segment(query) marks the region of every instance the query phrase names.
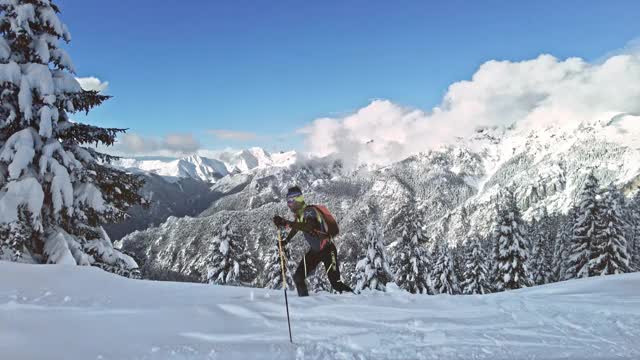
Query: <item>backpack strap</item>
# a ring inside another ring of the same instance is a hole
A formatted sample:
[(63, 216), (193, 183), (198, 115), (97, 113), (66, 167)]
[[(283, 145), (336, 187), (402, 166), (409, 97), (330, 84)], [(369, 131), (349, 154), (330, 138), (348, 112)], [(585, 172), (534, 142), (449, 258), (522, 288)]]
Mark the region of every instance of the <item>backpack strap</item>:
[(330, 235), (329, 237), (325, 237), (325, 238), (321, 240), (320, 246), (320, 250), (324, 249), (324, 247), (330, 243), (331, 243), (332, 239), (332, 238)]

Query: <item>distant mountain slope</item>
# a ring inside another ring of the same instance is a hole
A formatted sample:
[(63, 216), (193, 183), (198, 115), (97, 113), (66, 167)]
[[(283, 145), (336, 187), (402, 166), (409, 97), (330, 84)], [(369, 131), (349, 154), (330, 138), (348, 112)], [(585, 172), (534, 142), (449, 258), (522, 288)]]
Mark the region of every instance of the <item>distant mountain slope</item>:
[(270, 154), (258, 147), (236, 152), (223, 152), (216, 154), (225, 161), (194, 155), (180, 159), (172, 160), (164, 159), (160, 160), (120, 158), (113, 165), (143, 176), (147, 182), (141, 192), (150, 200), (150, 208), (134, 207), (127, 212), (131, 217), (122, 223), (106, 225), (105, 228), (112, 239), (116, 240), (136, 230), (143, 230), (150, 226), (154, 226), (166, 221), (168, 217), (196, 216), (211, 205), (214, 200), (237, 192), (243, 189), (253, 177), (253, 172), (271, 168), (276, 169), (293, 164), (298, 158), (294, 151)]
[[(457, 144), (416, 155), (385, 167), (363, 166), (357, 169), (344, 169), (340, 162), (327, 159), (294, 164), (290, 166), (257, 168), (246, 174), (228, 176), (212, 186), (226, 188), (236, 183), (246, 184), (242, 190), (218, 198), (196, 218), (174, 219), (156, 228), (131, 234), (123, 240), (124, 249), (137, 249), (138, 256), (167, 270), (200, 277), (205, 271), (206, 247), (190, 247), (188, 251), (199, 255), (182, 258), (176, 255), (193, 239), (204, 244), (229, 218), (234, 229), (247, 243), (258, 258), (273, 244), (273, 225), (269, 222), (273, 214), (287, 214), (284, 196), (288, 187), (296, 183), (302, 187), (309, 202), (325, 204), (334, 213), (341, 227), (341, 234), (337, 241), (346, 268), (352, 269), (363, 252), (365, 228), (372, 216), (377, 215), (384, 226), (387, 244), (393, 243), (399, 235), (397, 223), (410, 213), (418, 212), (424, 223), (429, 240), (444, 238), (454, 246), (473, 234), (485, 238), (490, 232), (500, 198), (507, 188), (514, 191), (527, 222), (545, 212), (553, 217), (565, 213), (573, 203), (587, 172), (592, 168), (603, 185), (613, 183), (619, 188), (633, 190), (640, 173), (640, 150), (609, 122), (582, 125), (575, 129), (549, 128), (526, 131), (495, 129), (479, 129), (472, 138), (460, 140)], [(305, 246), (302, 240), (294, 243), (297, 253)]]
[(149, 200), (148, 207), (136, 206), (128, 210), (129, 218), (123, 222), (116, 224), (109, 224), (104, 226), (111, 239), (116, 240), (136, 230), (142, 230), (162, 223), (170, 216), (194, 216), (206, 208), (215, 200), (217, 195), (209, 190), (209, 183), (190, 178), (181, 178), (170, 182), (164, 177), (151, 173), (141, 174), (145, 178), (145, 183), (141, 193)]

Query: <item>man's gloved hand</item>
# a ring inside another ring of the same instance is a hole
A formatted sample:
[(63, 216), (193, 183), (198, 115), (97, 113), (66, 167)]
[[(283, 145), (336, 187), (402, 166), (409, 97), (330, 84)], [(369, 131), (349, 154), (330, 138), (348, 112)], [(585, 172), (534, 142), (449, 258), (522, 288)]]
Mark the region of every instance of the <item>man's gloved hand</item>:
[(279, 227), (283, 227), (287, 225), (288, 223), (288, 221), (281, 217), (277, 215), (273, 217), (273, 220), (274, 224)]

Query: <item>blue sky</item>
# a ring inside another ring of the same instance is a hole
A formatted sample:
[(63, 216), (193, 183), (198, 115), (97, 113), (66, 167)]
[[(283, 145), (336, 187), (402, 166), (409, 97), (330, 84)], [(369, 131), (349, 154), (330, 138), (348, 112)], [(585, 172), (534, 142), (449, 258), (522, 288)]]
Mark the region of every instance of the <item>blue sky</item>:
[[(176, 133), (193, 134), (204, 148), (263, 146), (271, 150), (302, 147), (301, 135), (294, 131), (321, 117), (336, 117), (350, 113), (381, 97), (406, 106), (428, 110), (439, 104), (449, 85), (457, 81), (469, 79), (482, 63), (492, 59), (518, 61), (549, 53), (561, 59), (576, 56), (593, 62), (640, 36), (637, 19), (640, 9), (640, 1), (531, 1), (528, 5), (521, 1), (255, 1), (137, 0), (133, 1), (57, 0), (62, 10), (61, 19), (69, 26), (73, 39), (68, 49), (81, 76), (95, 76), (110, 83), (107, 92), (115, 97), (82, 120), (105, 126), (129, 128), (131, 132), (144, 137), (161, 137)], [(235, 140), (216, 137), (209, 130), (223, 130), (248, 135)], [(261, 134), (256, 139), (249, 134)]]

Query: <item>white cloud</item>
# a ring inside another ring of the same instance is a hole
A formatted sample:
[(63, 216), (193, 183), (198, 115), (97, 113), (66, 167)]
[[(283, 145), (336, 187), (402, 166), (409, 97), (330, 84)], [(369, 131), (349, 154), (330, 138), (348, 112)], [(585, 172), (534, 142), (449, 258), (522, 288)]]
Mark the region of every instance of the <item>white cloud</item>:
[(196, 152), (200, 148), (200, 144), (198, 140), (191, 134), (169, 134), (164, 137), (162, 144), (163, 147), (170, 151), (174, 151), (178, 153), (188, 154)]
[(299, 131), (306, 135), (306, 144), (311, 153), (322, 156), (337, 153), (349, 163), (358, 162), (383, 162), (404, 158), (408, 152), (407, 146), (418, 141), (414, 137), (425, 123), (426, 115), (423, 111), (405, 108), (386, 100), (375, 100), (370, 104), (351, 115), (340, 119), (324, 118), (315, 120), (311, 125)]
[(633, 39), (626, 43), (624, 47), (609, 52), (602, 57), (598, 62), (603, 62), (607, 60), (612, 57), (619, 55), (632, 54), (636, 54), (636, 55), (640, 54), (640, 37)]
[(161, 156), (178, 157), (194, 153), (198, 151), (200, 147), (199, 141), (190, 134), (168, 134), (162, 138), (146, 137), (133, 133), (129, 133), (119, 136), (117, 143), (106, 151), (110, 153), (121, 156)]
[(429, 112), (404, 107), (385, 100), (377, 100), (347, 117), (318, 119), (299, 131), (306, 134), (307, 151), (319, 155), (338, 154), (349, 162), (366, 162), (387, 163), (399, 160), (414, 153), (452, 142), (457, 137), (469, 136), (479, 126), (503, 126), (514, 125), (519, 128), (543, 127), (550, 125), (574, 125), (583, 121), (591, 121), (605, 114), (620, 113), (640, 113), (640, 55), (637, 51), (613, 56), (598, 64), (590, 64), (579, 58), (570, 58), (563, 61), (549, 55), (542, 55), (535, 59), (521, 62), (499, 61), (489, 61), (482, 65), (469, 81), (461, 81), (451, 85), (440, 105)]
[(214, 129), (212, 130), (208, 130), (207, 132), (212, 135), (219, 139), (224, 140), (232, 140), (243, 141), (254, 140), (258, 138), (258, 136), (256, 133), (219, 129)]
[(95, 77), (85, 77), (81, 78), (76, 78), (76, 79), (84, 90), (95, 90), (100, 92), (104, 91), (108, 88), (109, 82), (104, 82), (99, 79)]
[(238, 148), (227, 147), (220, 149), (199, 149), (197, 153), (200, 156), (208, 158), (218, 159), (228, 154), (234, 154), (239, 152), (243, 149)]
[(152, 152), (157, 150), (160, 148), (159, 143), (156, 139), (149, 138), (145, 138), (139, 135), (132, 133), (127, 133), (119, 136), (116, 146), (118, 149), (126, 153), (131, 153), (135, 154)]

